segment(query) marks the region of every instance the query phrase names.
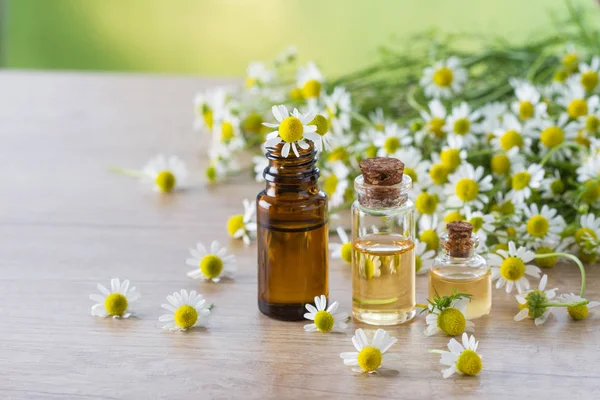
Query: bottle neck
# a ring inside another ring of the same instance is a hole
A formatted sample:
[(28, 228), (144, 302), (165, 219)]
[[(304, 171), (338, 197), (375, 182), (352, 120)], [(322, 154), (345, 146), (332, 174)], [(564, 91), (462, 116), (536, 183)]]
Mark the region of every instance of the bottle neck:
[(409, 175), (403, 175), (401, 182), (395, 185), (386, 186), (370, 185), (365, 182), (363, 175), (358, 175), (354, 182), (354, 187), (357, 194), (358, 203), (364, 208), (375, 210), (386, 210), (401, 207), (408, 201), (408, 193), (412, 186), (412, 181)]
[(272, 194), (276, 194), (282, 191), (306, 192), (313, 194), (318, 192), (318, 186), (319, 170), (316, 166), (317, 158), (317, 153), (312, 142), (307, 142), (310, 146), (306, 149), (302, 149), (297, 146), (299, 157), (291, 150), (287, 157), (281, 156), (282, 143), (272, 148), (267, 148), (266, 156), (269, 161), (269, 165), (264, 171), (263, 176), (266, 182), (266, 192)]

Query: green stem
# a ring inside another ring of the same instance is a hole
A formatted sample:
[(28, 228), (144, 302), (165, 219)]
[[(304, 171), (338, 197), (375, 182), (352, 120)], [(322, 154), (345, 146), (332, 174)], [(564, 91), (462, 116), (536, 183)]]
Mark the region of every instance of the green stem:
[(536, 259), (540, 258), (557, 257), (564, 257), (569, 259), (575, 262), (579, 268), (581, 273), (581, 285), (580, 296), (584, 298), (584, 294), (586, 282), (585, 268), (581, 261), (575, 256), (571, 254), (565, 253), (549, 253), (547, 254), (536, 254), (535, 257)]
[(446, 352), (442, 350), (433, 349), (429, 349), (428, 352), (432, 354), (442, 354)]
[(544, 165), (551, 157), (551, 156), (559, 150), (566, 147), (572, 147), (576, 148), (579, 146), (575, 144), (568, 142), (564, 142), (552, 148), (542, 159), (540, 163), (541, 166), (545, 166)]
[(361, 114), (356, 112), (351, 112), (351, 116), (358, 121), (367, 126), (373, 126), (373, 123), (367, 118)]
[(146, 176), (146, 174), (141, 171), (129, 169), (127, 169), (115, 166), (111, 166), (107, 169), (111, 172), (125, 176), (133, 177), (136, 178), (140, 178)]
[(212, 310), (214, 307), (214, 303), (210, 303), (206, 308), (209, 310)]
[(414, 96), (418, 86), (414, 86), (408, 91), (407, 96), (407, 103), (413, 108), (417, 111), (422, 112), (427, 112), (417, 101)]
[(541, 307), (575, 307), (589, 304), (589, 300), (586, 300), (582, 301), (570, 303), (552, 302), (545, 303), (540, 306)]
[(428, 306), (426, 304), (418, 303), (414, 305), (418, 308), (427, 309), (428, 309)]

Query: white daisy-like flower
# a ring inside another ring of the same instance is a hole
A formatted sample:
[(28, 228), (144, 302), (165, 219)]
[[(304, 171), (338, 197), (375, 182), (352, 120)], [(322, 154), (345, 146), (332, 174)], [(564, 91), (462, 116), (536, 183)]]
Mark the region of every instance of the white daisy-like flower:
[(566, 113), (562, 113), (556, 121), (546, 119), (542, 121), (539, 126), (539, 142), (538, 146), (540, 151), (539, 156), (544, 157), (548, 152), (552, 151), (551, 160), (565, 161), (571, 158), (573, 154), (572, 148), (566, 147), (562, 147), (556, 150), (554, 148), (563, 144), (564, 142), (571, 141), (577, 136), (580, 126), (576, 121), (569, 122), (569, 117)]
[(239, 118), (228, 111), (222, 116), (216, 116), (213, 128), (213, 140), (212, 144), (209, 148), (209, 154), (210, 158), (214, 158), (220, 156), (224, 158), (231, 158), (231, 152), (242, 150), (246, 143), (241, 131)]
[(475, 211), (467, 210), (465, 217), (466, 217), (466, 221), (470, 223), (473, 227), (473, 232), (478, 236), (479, 240), (480, 246), (485, 245), (489, 233), (493, 233), (496, 229), (494, 224), (497, 218), (492, 214), (485, 214), (480, 211)]
[(597, 217), (592, 213), (580, 216), (580, 226), (575, 233), (574, 238), (577, 245), (584, 254), (591, 255), (600, 254), (600, 242), (599, 238), (600, 232), (600, 217)]
[(577, 181), (581, 183), (586, 182), (590, 180), (598, 179), (599, 175), (600, 167), (600, 153), (596, 153), (586, 159), (584, 163), (576, 170), (577, 177)]
[(551, 312), (551, 308), (543, 305), (556, 296), (556, 292), (558, 288), (544, 290), (546, 286), (548, 277), (544, 274), (539, 283), (537, 290), (531, 290), (515, 296), (519, 304), (520, 311), (514, 318), (515, 321), (521, 321), (528, 317), (533, 318), (537, 327), (545, 323)]
[(207, 128), (209, 132), (213, 129), (214, 118), (215, 114), (221, 114), (226, 108), (227, 99), (230, 91), (227, 88), (219, 87), (202, 92), (197, 94), (194, 100), (194, 106), (196, 117), (194, 124), (195, 129)]
[(493, 132), (493, 137), (491, 143), (496, 149), (508, 151), (515, 147), (516, 147), (520, 150), (529, 151), (532, 140), (528, 135), (526, 135), (524, 126), (517, 119), (513, 114), (508, 113), (504, 115), (501, 126)]
[(426, 273), (431, 267), (437, 251), (431, 250), (427, 250), (427, 243), (421, 242), (420, 240), (416, 239), (414, 243), (415, 261), (415, 267), (416, 273), (421, 275)]
[(591, 92), (595, 91), (598, 87), (600, 72), (600, 56), (594, 56), (589, 64), (585, 63), (579, 63), (579, 73), (575, 75), (580, 84), (586, 91)]
[[(314, 141), (314, 145), (317, 150), (321, 152), (325, 150), (330, 151), (332, 148), (331, 143), (333, 139), (337, 142), (338, 137), (334, 138), (332, 133), (330, 129), (330, 121), (324, 116), (328, 112), (322, 112), (317, 114), (316, 114), (314, 118), (308, 125), (315, 126), (318, 139)], [(316, 110), (319, 108), (315, 107), (314, 109)]]
[[(574, 238), (569, 237), (557, 241), (543, 240), (533, 242), (529, 244), (535, 251), (535, 255), (541, 255), (555, 253), (562, 253), (569, 252), (569, 248), (575, 243)], [(539, 267), (546, 268), (551, 268), (559, 262), (559, 259), (564, 259), (564, 257), (558, 256), (552, 256), (548, 257), (544, 257), (536, 258), (536, 263)]]
[(429, 186), (431, 182), (430, 176), (427, 172), (430, 167), (430, 161), (424, 160), (420, 150), (414, 147), (400, 148), (392, 157), (402, 160), (405, 166), (403, 173), (411, 177), (412, 183), (412, 189), (409, 193), (409, 197), (413, 201), (416, 197), (416, 195)]
[(205, 175), (207, 180), (210, 184), (218, 182), (222, 180), (227, 177), (228, 173), (238, 170), (239, 166), (237, 164), (234, 160), (226, 160), (220, 157), (216, 158), (211, 158), (209, 165), (205, 171)]
[(378, 368), (382, 367), (383, 362), (392, 358), (384, 355), (397, 340), (395, 337), (389, 336), (388, 332), (382, 329), (377, 329), (373, 337), (372, 341), (369, 341), (365, 333), (362, 329), (357, 329), (354, 336), (352, 338), (352, 342), (357, 352), (344, 352), (339, 355), (343, 360), (345, 365), (359, 367), (352, 370), (356, 372), (363, 372), (374, 373)]
[(541, 94), (531, 82), (522, 80), (510, 79), (509, 81), (514, 89), (517, 100), (511, 103), (511, 110), (521, 121), (525, 121), (527, 126), (534, 126), (536, 122), (547, 115), (547, 104), (541, 100)]
[(517, 171), (523, 169), (526, 161), (524, 155), (520, 153), (520, 150), (516, 145), (508, 151), (501, 151), (493, 155), (490, 162), (490, 166), (493, 174), (497, 176), (505, 177), (510, 176)]
[(272, 82), (275, 76), (275, 72), (267, 67), (264, 62), (251, 62), (248, 66), (246, 72), (247, 77), (246, 80), (246, 87), (250, 88), (256, 86), (262, 86), (267, 85)]
[(280, 65), (295, 60), (297, 56), (297, 47), (294, 45), (290, 45), (280, 52), (275, 58), (274, 62), (276, 65)]
[(302, 95), (305, 99), (314, 100), (319, 97), (321, 90), (321, 85), (324, 80), (322, 74), (314, 62), (310, 61), (304, 66), (299, 67), (297, 77), (297, 85), (301, 90)]
[(412, 142), (412, 138), (408, 129), (400, 128), (398, 124), (394, 123), (386, 125), (383, 131), (372, 130), (371, 134), (373, 135), (373, 142), (379, 149), (376, 155), (381, 157), (385, 156), (389, 156), (397, 152), (401, 147), (410, 145)]
[(349, 170), (343, 161), (335, 161), (329, 164), (329, 169), (325, 170), (323, 173), (324, 178), (322, 187), (324, 192), (329, 196), (329, 207), (336, 207), (344, 203), (344, 197), (349, 184), (348, 180)]
[(467, 320), (466, 313), (466, 307), (469, 300), (468, 298), (454, 299), (449, 306), (440, 311), (437, 307), (433, 307), (430, 303), (429, 308), (429, 313), (426, 318), (427, 327), (423, 333), (427, 336), (432, 336), (441, 332), (448, 335), (453, 336), (466, 332), (473, 333), (475, 324), (471, 321)]
[(202, 294), (197, 294), (195, 290), (192, 290), (188, 293), (184, 288), (179, 292), (175, 292), (167, 297), (168, 304), (162, 304), (161, 307), (170, 312), (159, 317), (159, 322), (166, 322), (162, 329), (173, 331), (185, 331), (191, 328), (198, 326), (206, 327), (212, 305), (207, 304)]
[(97, 303), (92, 306), (91, 311), (91, 315), (105, 318), (111, 316), (114, 318), (129, 318), (132, 314), (129, 305), (139, 299), (140, 294), (134, 286), (130, 287), (130, 280), (125, 280), (121, 283), (118, 277), (111, 279), (111, 288), (109, 290), (101, 284), (96, 285), (101, 294), (90, 294), (90, 299)]
[(447, 112), (442, 102), (437, 99), (433, 99), (428, 103), (429, 113), (420, 110), (420, 114), (424, 122), (424, 126), (422, 130), (417, 132), (416, 139), (420, 143), (425, 135), (432, 135), (437, 138), (441, 138), (445, 137), (447, 133), (444, 129), (446, 122), (446, 118)]
[(419, 240), (426, 244), (426, 250), (432, 250), (437, 252), (440, 246), (440, 235), (444, 232), (445, 228), (444, 224), (439, 222), (439, 217), (435, 214), (430, 215), (422, 215), (419, 220)]
[(187, 265), (194, 267), (194, 269), (188, 272), (187, 276), (193, 279), (197, 279), (210, 280), (214, 282), (218, 282), (223, 278), (233, 278), (236, 271), (236, 260), (235, 256), (228, 253), (226, 248), (220, 246), (219, 242), (215, 240), (211, 244), (209, 252), (202, 243), (197, 243), (196, 248), (190, 249), (191, 257), (185, 260)]
[(447, 132), (449, 137), (454, 137), (461, 143), (462, 147), (467, 147), (476, 144), (478, 139), (474, 133), (479, 133), (479, 127), (476, 122), (480, 117), (480, 111), (471, 111), (469, 104), (463, 101), (460, 105), (453, 107), (451, 114), (448, 116), (444, 130)]
[(426, 67), (420, 80), (420, 85), (423, 86), (424, 92), (427, 97), (442, 98), (449, 98), (463, 91), (463, 86), (467, 80), (467, 72), (465, 68), (460, 67), (460, 60), (456, 57), (451, 57), (446, 60), (436, 62), (432, 67)]
[(483, 120), (480, 125), (482, 133), (489, 133), (493, 132), (500, 127), (503, 119), (504, 114), (506, 113), (508, 108), (506, 104), (502, 102), (493, 102), (486, 104), (479, 109), (481, 116)]
[(553, 199), (560, 198), (565, 191), (565, 186), (563, 180), (560, 175), (560, 171), (556, 168), (552, 173), (552, 174), (543, 180), (540, 187), (542, 197), (546, 199)]
[(336, 230), (341, 242), (342, 243), (329, 242), (329, 250), (331, 254), (331, 259), (341, 259), (349, 264), (352, 262), (352, 250), (353, 252), (352, 244), (347, 235), (345, 231), (342, 227), (338, 227)]
[(468, 333), (463, 333), (462, 338), (462, 344), (453, 338), (449, 340), (448, 347), (449, 351), (430, 350), (431, 353), (441, 354), (440, 363), (449, 367), (442, 370), (443, 378), (448, 378), (457, 373), (470, 376), (475, 376), (482, 370), (482, 357), (477, 352), (478, 342), (472, 334), (469, 339)]
[(511, 176), (511, 190), (507, 193), (507, 198), (511, 199), (515, 205), (524, 203), (532, 194), (532, 189), (539, 189), (545, 174), (543, 167), (540, 164), (532, 163), (526, 169), (523, 167)]
[(493, 253), (488, 254), (488, 258), (491, 268), (492, 280), (497, 280), (496, 284), (496, 288), (500, 288), (505, 287), (506, 293), (510, 293), (515, 285), (519, 294), (530, 289), (530, 285), (526, 275), (537, 279), (540, 278), (541, 269), (535, 265), (529, 264), (535, 257), (536, 254), (522, 246), (517, 249), (514, 242), (509, 241), (508, 246), (508, 251), (500, 249)]
[[(588, 318), (590, 309), (594, 307), (600, 306), (600, 302), (596, 301), (590, 301), (587, 305), (571, 306), (567, 307), (567, 311), (571, 318), (575, 320), (582, 320)], [(567, 294), (563, 294), (558, 297), (561, 302), (570, 303), (575, 303), (582, 302), (587, 300), (580, 296), (572, 293)]]
[(269, 166), (269, 160), (264, 156), (255, 156), (252, 158), (253, 164), (253, 169), (255, 174), (255, 178), (256, 182), (263, 182), (265, 181), (264, 177), (264, 173), (265, 169)]
[(351, 118), (350, 114), (351, 110), (351, 97), (349, 92), (343, 87), (336, 86), (331, 94), (324, 97), (324, 101), (332, 133), (335, 135), (342, 135), (350, 130), (351, 122)]
[(154, 185), (155, 190), (165, 193), (171, 192), (177, 187), (183, 187), (188, 176), (188, 171), (185, 165), (185, 163), (175, 156), (166, 157), (160, 154), (151, 159), (146, 165), (143, 170), (143, 180)]
[(370, 121), (375, 129), (379, 131), (383, 131), (384, 127), (388, 124), (392, 122), (385, 118), (382, 108), (378, 107), (372, 112), (368, 115)]
[(564, 47), (561, 57), (561, 62), (562, 66), (567, 73), (572, 73), (577, 71), (581, 59), (581, 55), (573, 43), (569, 43)]
[(560, 241), (560, 236), (566, 226), (566, 222), (562, 216), (558, 215), (558, 211), (545, 204), (540, 209), (536, 203), (528, 205), (523, 205), (523, 209), (525, 220), (523, 225), (521, 225), (521, 230), (528, 235), (531, 242), (550, 242), (555, 243)]
[(454, 172), (467, 158), (468, 154), (464, 146), (464, 142), (456, 136), (448, 136), (447, 143), (442, 148), (439, 154), (435, 153), (432, 154), (432, 159), (434, 163), (440, 162), (447, 168), (449, 172)]
[(448, 197), (448, 205), (451, 207), (460, 207), (469, 208), (474, 207), (478, 209), (482, 209), (489, 199), (485, 193), (492, 189), (492, 176), (488, 175), (484, 176), (484, 170), (483, 166), (474, 167), (468, 163), (462, 163), (455, 172), (448, 177), (448, 183), (444, 189), (445, 193)]
[(244, 213), (231, 216), (227, 223), (227, 230), (230, 236), (235, 239), (242, 239), (245, 245), (250, 245), (250, 235), (258, 229), (254, 218), (255, 218), (256, 206), (254, 202), (250, 202), (247, 198), (243, 200)]
[(313, 323), (304, 325), (304, 330), (308, 332), (315, 332), (317, 331), (325, 333), (332, 332), (343, 332), (348, 326), (345, 321), (349, 318), (347, 312), (336, 313), (336, 312), (340, 304), (336, 301), (332, 302), (327, 308), (327, 300), (325, 295), (324, 295), (314, 297), (315, 307), (311, 304), (306, 304), (305, 306), (308, 312), (304, 314), (304, 318), (315, 321)]
[(597, 109), (600, 103), (600, 99), (596, 94), (587, 98), (586, 97), (585, 89), (579, 83), (579, 82), (571, 78), (567, 81), (557, 99), (557, 103), (563, 106), (570, 118), (575, 119), (588, 115), (589, 111)]
[(295, 108), (291, 114), (284, 105), (272, 106), (272, 112), (278, 124), (268, 123), (263, 123), (265, 126), (278, 129), (276, 131), (269, 133), (266, 137), (265, 147), (274, 147), (281, 143), (284, 143), (280, 154), (285, 158), (287, 158), (291, 149), (298, 158), (299, 156), (297, 146), (305, 150), (310, 147), (306, 140), (308, 139), (314, 142), (320, 140), (320, 136), (316, 133), (317, 127), (314, 125), (307, 125), (315, 118), (315, 112), (310, 112), (303, 115)]

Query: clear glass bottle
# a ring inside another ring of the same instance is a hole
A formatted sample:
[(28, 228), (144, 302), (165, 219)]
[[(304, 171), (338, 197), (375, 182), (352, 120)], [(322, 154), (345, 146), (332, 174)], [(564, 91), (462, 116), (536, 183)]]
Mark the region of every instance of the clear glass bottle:
[[(364, 174), (357, 177), (354, 182), (357, 198), (352, 207), (352, 240), (353, 244), (352, 265), (352, 276), (353, 314), (356, 319), (367, 324), (380, 325), (393, 325), (405, 322), (413, 318), (415, 314), (414, 204), (408, 198), (408, 192), (412, 186), (411, 178), (403, 173), (404, 166), (399, 160), (376, 158), (361, 161), (361, 168)], [(394, 160), (377, 166), (385, 180), (390, 171), (396, 174), (397, 180), (389, 182), (372, 181), (371, 177), (375, 171), (366, 171), (364, 162), (370, 160)], [(399, 178), (396, 172), (399, 164), (401, 166)]]
[[(428, 273), (429, 277), (429, 298), (433, 298), (437, 292), (440, 296), (451, 295), (455, 289), (459, 292), (472, 295), (471, 301), (467, 304), (466, 311), (467, 319), (475, 319), (487, 314), (491, 311), (492, 299), (492, 288), (490, 268), (483, 257), (474, 252), (479, 243), (477, 235), (472, 233), (472, 225), (466, 222), (453, 222), (448, 225), (448, 232), (441, 236), (441, 248)], [(453, 231), (453, 227), (461, 227), (462, 233)]]
[(307, 150), (299, 148), (299, 158), (292, 153), (287, 158), (281, 157), (281, 145), (267, 149), (268, 166), (264, 172), (266, 187), (257, 197), (258, 283), (258, 305), (261, 312), (269, 317), (282, 320), (304, 320), (305, 304), (313, 302), (316, 295), (328, 295), (328, 204), (326, 194), (318, 189), (319, 170), (315, 165), (317, 160), (315, 148), (311, 142)]

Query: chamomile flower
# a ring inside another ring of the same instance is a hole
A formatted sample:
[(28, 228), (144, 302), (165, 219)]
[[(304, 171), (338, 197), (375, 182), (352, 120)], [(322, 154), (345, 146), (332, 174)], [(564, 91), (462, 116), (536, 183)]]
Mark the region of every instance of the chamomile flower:
[(246, 76), (247, 76), (245, 84), (248, 88), (259, 86), (257, 87), (264, 86), (270, 84), (273, 80), (275, 76), (275, 72), (272, 70), (266, 67), (265, 63), (261, 62), (251, 62), (248, 66), (246, 72)]
[(390, 123), (392, 122), (385, 118), (382, 108), (378, 107), (372, 112), (368, 115), (370, 121), (375, 129), (379, 131), (383, 131), (386, 124)]
[(236, 271), (236, 259), (234, 255), (228, 254), (226, 247), (221, 247), (218, 241), (212, 241), (209, 252), (201, 243), (197, 243), (196, 248), (190, 249), (191, 257), (186, 260), (187, 265), (194, 267), (194, 269), (188, 272), (187, 276), (194, 279), (210, 280), (214, 282), (218, 282), (223, 278), (233, 278)]
[(514, 318), (515, 321), (521, 321), (528, 317), (535, 319), (535, 325), (538, 326), (544, 324), (551, 312), (550, 307), (544, 305), (556, 296), (557, 288), (546, 290), (545, 289), (547, 282), (547, 275), (543, 275), (539, 283), (538, 289), (531, 290), (515, 296), (519, 304), (520, 311)]
[(315, 322), (304, 326), (304, 330), (308, 332), (315, 332), (317, 331), (325, 333), (332, 332), (343, 332), (348, 326), (345, 322), (348, 318), (348, 314), (344, 312), (336, 313), (339, 306), (339, 302), (335, 301), (326, 308), (327, 302), (325, 295), (323, 295), (314, 297), (315, 307), (311, 304), (306, 304), (305, 306), (308, 312), (304, 314), (305, 318)]
[(581, 166), (577, 168), (576, 172), (577, 176), (577, 181), (581, 183), (600, 178), (600, 153), (592, 155), (585, 160)]
[(244, 213), (235, 215), (230, 217), (227, 223), (227, 230), (230, 236), (235, 239), (242, 239), (245, 245), (250, 245), (250, 234), (256, 231), (257, 227), (254, 220), (256, 209), (255, 204), (246, 199), (243, 200)]
[(300, 88), (302, 96), (306, 99), (315, 99), (320, 96), (323, 79), (323, 75), (318, 68), (315, 63), (311, 61), (304, 66), (299, 68), (297, 76), (297, 86)]
[(532, 162), (526, 169), (523, 167), (511, 175), (511, 189), (506, 196), (515, 204), (520, 204), (525, 202), (532, 194), (532, 189), (538, 189), (541, 187), (541, 183), (544, 177), (544, 170), (542, 166)]
[(359, 366), (352, 371), (359, 372), (365, 372), (372, 373), (376, 372), (378, 368), (382, 367), (385, 354), (397, 340), (395, 337), (391, 337), (384, 329), (377, 329), (373, 337), (372, 341), (369, 341), (365, 333), (362, 329), (357, 329), (352, 339), (356, 352), (344, 352), (339, 355), (344, 360), (344, 364), (350, 366)]
[(506, 293), (510, 293), (515, 285), (519, 294), (530, 289), (529, 281), (526, 276), (539, 278), (541, 271), (539, 267), (528, 263), (534, 260), (535, 254), (524, 247), (520, 247), (517, 249), (514, 242), (509, 241), (508, 246), (508, 250), (498, 250), (494, 253), (489, 253), (488, 258), (491, 268), (492, 280), (496, 281), (496, 288), (500, 288), (505, 287)]
[(520, 153), (520, 149), (515, 146), (506, 152), (502, 151), (493, 155), (490, 161), (490, 167), (494, 175), (504, 177), (511, 175), (516, 171), (524, 168), (525, 162), (525, 157)]
[(430, 178), (427, 172), (430, 166), (430, 162), (423, 159), (421, 151), (414, 147), (406, 147), (398, 150), (393, 156), (393, 157), (403, 161), (405, 165), (404, 174), (410, 176), (412, 183), (412, 189), (408, 196), (413, 200), (415, 195), (423, 189), (427, 188), (430, 182)]
[(564, 48), (563, 53), (561, 57), (561, 63), (564, 70), (569, 74), (574, 73), (572, 72), (577, 72), (579, 64), (581, 59), (581, 55), (574, 45), (571, 43)]
[(475, 376), (482, 370), (482, 358), (477, 352), (478, 342), (472, 334), (469, 339), (468, 333), (463, 333), (462, 338), (462, 344), (453, 338), (449, 340), (448, 347), (449, 351), (430, 350), (431, 353), (441, 354), (441, 358), (440, 363), (449, 367), (442, 370), (443, 378), (448, 378), (457, 373), (470, 376)]
[(349, 169), (342, 161), (336, 161), (330, 164), (331, 171), (327, 170), (323, 172), (324, 179), (322, 188), (329, 197), (329, 207), (336, 207), (344, 203), (344, 196), (349, 183), (348, 181)]
[(369, 280), (380, 277), (381, 273), (381, 265), (382, 263), (380, 258), (381, 257), (367, 254), (358, 254), (358, 258), (359, 272), (364, 279)]
[(579, 74), (576, 75), (576, 78), (584, 89), (589, 92), (593, 92), (598, 87), (600, 68), (600, 57), (594, 56), (589, 64), (585, 63), (579, 63)]
[(579, 129), (579, 125), (576, 121), (569, 122), (569, 117), (565, 112), (559, 116), (558, 121), (548, 120), (544, 120), (540, 123), (539, 130), (539, 143), (538, 145), (541, 157), (545, 156), (548, 152), (552, 151), (551, 160), (555, 160), (562, 161), (570, 158), (573, 153), (570, 147), (561, 147), (555, 150), (555, 147), (559, 146), (568, 141), (572, 141), (577, 135)]
[(376, 155), (381, 157), (385, 156), (389, 156), (397, 152), (402, 147), (410, 145), (412, 141), (409, 130), (401, 128), (395, 123), (392, 123), (385, 126), (384, 130), (382, 132), (373, 130), (372, 134), (374, 139), (373, 142), (379, 149)]
[(162, 329), (173, 331), (185, 331), (194, 327), (199, 326), (206, 327), (208, 318), (210, 314), (211, 305), (208, 305), (202, 294), (197, 294), (195, 290), (192, 290), (188, 293), (184, 288), (179, 292), (175, 292), (167, 297), (168, 304), (162, 304), (161, 307), (170, 312), (159, 317), (159, 322), (166, 322)]
[(193, 126), (197, 129), (207, 128), (209, 132), (213, 129), (214, 118), (215, 114), (220, 114), (226, 107), (227, 99), (229, 94), (227, 88), (216, 88), (197, 94), (194, 100), (194, 107), (196, 114), (196, 118)]
[(417, 274), (425, 274), (431, 267), (436, 254), (435, 250), (427, 250), (427, 243), (422, 242), (417, 239), (416, 238), (414, 247), (415, 253), (415, 270)]
[(547, 115), (547, 105), (541, 99), (541, 95), (534, 85), (527, 81), (511, 79), (510, 82), (514, 89), (517, 100), (511, 103), (511, 110), (520, 120), (526, 122), (527, 126), (531, 124)]
[(532, 139), (525, 134), (524, 127), (513, 114), (508, 113), (503, 116), (502, 125), (493, 132), (493, 136), (491, 143), (496, 149), (508, 151), (515, 147), (516, 147), (520, 150), (530, 149)]
[(483, 120), (480, 124), (482, 133), (489, 133), (493, 132), (500, 127), (504, 116), (507, 111), (507, 104), (500, 102), (494, 102), (486, 104), (479, 110)]
[(586, 98), (585, 89), (577, 82), (570, 79), (563, 88), (557, 100), (558, 104), (564, 107), (569, 117), (573, 119), (576, 119), (583, 116), (587, 116), (589, 111), (598, 108), (600, 101), (599, 97), (595, 95), (588, 98)]
[(496, 220), (495, 216), (492, 214), (485, 214), (480, 211), (474, 211), (468, 210), (465, 216), (465, 220), (470, 223), (473, 227), (473, 232), (478, 236), (479, 240), (479, 245), (478, 250), (483, 247), (484, 247), (489, 233), (493, 233), (495, 230), (495, 226), (494, 224)]
[(460, 105), (453, 107), (451, 114), (448, 116), (444, 129), (448, 134), (449, 137), (454, 137), (462, 146), (467, 147), (477, 143), (477, 138), (475, 134), (479, 127), (476, 122), (480, 117), (480, 111), (471, 111), (469, 104), (463, 101)]
[(350, 113), (351, 111), (351, 97), (349, 93), (345, 88), (336, 86), (331, 94), (324, 97), (324, 101), (329, 122), (333, 135), (342, 135), (350, 129), (351, 121)]
[(309, 139), (315, 142), (321, 138), (316, 132), (318, 126), (312, 125), (308, 125), (315, 117), (315, 112), (310, 112), (303, 115), (296, 109), (290, 114), (284, 105), (272, 106), (272, 112), (278, 124), (267, 123), (262, 124), (271, 128), (277, 128), (277, 130), (268, 134), (266, 138), (265, 147), (274, 147), (283, 142), (281, 154), (286, 159), (292, 149), (296, 157), (300, 157), (296, 146), (306, 150), (311, 146), (305, 141)]
[[(440, 211), (441, 207), (439, 196), (435, 193), (427, 191), (422, 191), (417, 194), (413, 201), (414, 201), (416, 210), (422, 215), (432, 215)], [(411, 197), (415, 196), (413, 194)]]
[(161, 154), (159, 154), (148, 161), (143, 170), (143, 180), (153, 184), (155, 189), (163, 193), (167, 193), (172, 191), (177, 187), (182, 187), (188, 177), (188, 171), (183, 161), (174, 156), (166, 157)]
[(581, 129), (578, 133), (577, 137), (575, 141), (589, 148), (592, 140), (600, 133), (600, 107), (597, 108), (592, 110), (588, 110), (588, 114), (579, 118), (578, 121)]
[(352, 244), (347, 235), (345, 231), (342, 227), (338, 227), (336, 230), (341, 241), (341, 243), (329, 242), (329, 250), (331, 254), (331, 259), (340, 259), (344, 261), (349, 264), (352, 262), (352, 250), (353, 252)]
[(447, 132), (445, 130), (447, 112), (441, 101), (437, 99), (433, 99), (428, 103), (429, 113), (420, 110), (421, 117), (423, 118), (424, 124), (423, 128), (417, 135), (417, 141), (421, 142), (424, 135), (431, 135), (436, 138), (441, 138), (445, 137)]
[(565, 184), (562, 178), (561, 178), (559, 170), (554, 170), (552, 174), (544, 179), (541, 184), (541, 192), (542, 198), (549, 199), (555, 199), (561, 197), (565, 191)]
[(427, 97), (440, 98), (450, 98), (454, 95), (462, 92), (463, 86), (467, 80), (467, 72), (465, 68), (460, 67), (460, 60), (456, 57), (451, 57), (446, 60), (436, 62), (432, 67), (426, 67), (420, 80), (420, 85), (423, 86), (424, 92)]
[(444, 189), (445, 193), (448, 197), (448, 205), (451, 207), (461, 207), (482, 209), (489, 199), (485, 193), (492, 189), (492, 176), (488, 175), (484, 176), (484, 168), (481, 166), (474, 168), (472, 164), (464, 163), (448, 178), (448, 183)]
[[(225, 149), (226, 151), (217, 152), (217, 154), (230, 157), (232, 151), (242, 150), (245, 145), (245, 141), (241, 132), (239, 118), (227, 111), (225, 114), (216, 116), (214, 125), (213, 126), (213, 146), (210, 147), (213, 148), (215, 143), (219, 143), (221, 149)], [(213, 154), (208, 154), (213, 158), (216, 156)]]
[(528, 205), (523, 205), (523, 209), (525, 220), (522, 229), (527, 235), (530, 242), (541, 242), (543, 241), (556, 242), (560, 241), (560, 235), (567, 225), (562, 215), (558, 215), (558, 211), (545, 204), (540, 209), (536, 203)]
[(474, 332), (474, 323), (466, 319), (466, 307), (470, 299), (460, 297), (452, 300), (449, 306), (443, 307), (441, 309), (430, 304), (428, 308), (429, 313), (426, 317), (427, 329), (423, 332), (427, 336), (432, 336), (441, 332), (450, 336), (455, 336), (464, 332)]
[[(594, 307), (600, 306), (600, 302), (596, 301), (590, 301), (587, 305), (571, 306), (567, 307), (567, 311), (570, 316), (573, 320), (582, 320), (588, 318), (590, 309)], [(575, 303), (587, 301), (587, 300), (577, 295), (571, 293), (569, 294), (563, 294), (558, 298), (561, 302), (570, 303)]]
[(269, 166), (269, 160), (264, 156), (255, 156), (252, 158), (253, 164), (253, 169), (255, 174), (255, 178), (256, 182), (263, 182), (265, 181), (264, 177), (264, 173), (265, 169)]
[(438, 158), (438, 155), (434, 153), (432, 157), (435, 163), (439, 160), (442, 165), (446, 167), (449, 172), (454, 172), (467, 158), (467, 152), (464, 147), (464, 142), (456, 136), (449, 136), (447, 140), (447, 144), (443, 146), (440, 152)]
[(312, 121), (307, 124), (316, 126), (316, 133), (320, 138), (314, 142), (314, 144), (318, 151), (331, 150), (331, 141), (332, 135), (329, 130), (330, 122), (324, 116), (320, 114), (316, 114)]
[(575, 231), (574, 238), (579, 249), (583, 254), (594, 257), (600, 253), (600, 242), (599, 238), (600, 232), (600, 217), (597, 218), (593, 213), (580, 216), (580, 227)]
[(111, 280), (111, 286), (109, 290), (101, 284), (96, 285), (102, 295), (96, 294), (92, 294), (89, 296), (91, 300), (98, 303), (92, 306), (91, 311), (91, 315), (105, 318), (111, 316), (114, 318), (128, 318), (133, 314), (129, 308), (130, 303), (134, 302), (141, 296), (135, 287), (130, 287), (129, 280), (120, 281), (118, 277)]
[(444, 226), (438, 222), (438, 216), (435, 214), (431, 215), (422, 215), (419, 220), (419, 240), (426, 244), (426, 250), (430, 250), (437, 251), (440, 246), (440, 234), (443, 232)]
[(295, 45), (290, 45), (280, 52), (275, 58), (274, 62), (276, 66), (280, 66), (282, 64), (291, 62), (295, 60), (297, 56), (297, 49)]
[[(570, 246), (574, 243), (574, 238), (566, 238), (561, 240), (555, 241), (546, 240), (536, 241), (530, 244), (530, 245), (535, 251), (536, 256), (554, 253), (563, 253), (567, 251)], [(559, 260), (560, 256), (548, 256), (550, 257), (537, 258), (535, 259), (537, 265), (542, 268), (550, 268), (557, 264)]]

